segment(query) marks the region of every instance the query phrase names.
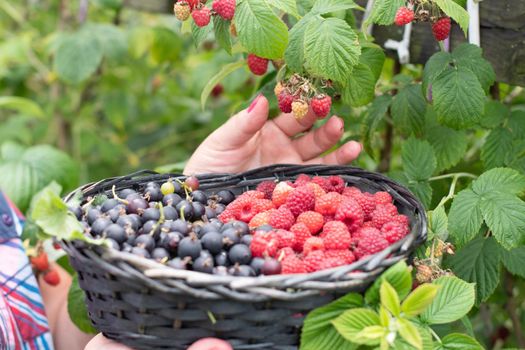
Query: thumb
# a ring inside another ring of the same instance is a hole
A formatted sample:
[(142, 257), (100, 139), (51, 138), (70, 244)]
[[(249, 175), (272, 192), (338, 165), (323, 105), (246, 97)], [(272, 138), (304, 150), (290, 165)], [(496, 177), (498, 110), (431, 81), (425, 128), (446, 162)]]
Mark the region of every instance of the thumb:
[(232, 117), (222, 126), (213, 133), (213, 137), (218, 140), (221, 145), (227, 142), (229, 147), (237, 147), (249, 141), (265, 124), (268, 119), (269, 111), (269, 104), (267, 99), (261, 94), (254, 99), (249, 107)]
[(212, 338), (205, 338), (196, 342), (187, 349), (188, 350), (233, 350), (233, 349), (230, 344), (223, 340)]

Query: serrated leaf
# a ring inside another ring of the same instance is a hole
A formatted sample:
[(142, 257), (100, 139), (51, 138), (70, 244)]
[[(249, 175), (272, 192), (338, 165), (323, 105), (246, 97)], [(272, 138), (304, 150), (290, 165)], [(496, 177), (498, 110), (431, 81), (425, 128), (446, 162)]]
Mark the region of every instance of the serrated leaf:
[(299, 72), (303, 72), (304, 54), (305, 47), (304, 49), (305, 34), (306, 30), (310, 23), (310, 22), (315, 21), (315, 17), (308, 15), (303, 18), (295, 25), (294, 25), (290, 31), (290, 41), (285, 53), (285, 60), (287, 65), (292, 71)]
[(479, 231), (483, 222), (483, 219), (481, 211), (479, 207), (479, 195), (468, 189), (458, 193), (455, 197), (449, 212), (449, 231), (455, 242), (458, 246), (464, 245), (478, 234)]
[(438, 206), (435, 210), (428, 212), (427, 216), (429, 223), (429, 235), (428, 240), (432, 239), (437, 238), (445, 242), (448, 237), (448, 218), (446, 214), (445, 210), (443, 206)]
[(424, 204), (425, 208), (429, 207), (431, 203), (432, 195), (433, 191), (431, 186), (428, 181), (424, 181), (410, 180), (407, 185), (410, 191)]
[(388, 331), (388, 330), (381, 326), (369, 326), (367, 327), (366, 327), (358, 333), (356, 337), (365, 339), (369, 339), (373, 340), (376, 339), (378, 340), (384, 336)]
[(488, 100), (485, 104), (485, 112), (479, 124), (485, 128), (491, 129), (501, 125), (502, 121), (507, 118), (510, 114), (510, 110), (507, 106), (502, 103), (498, 101), (492, 100)]
[(304, 322), (301, 335), (301, 342), (300, 350), (336, 349), (347, 350), (357, 349), (357, 345), (350, 343), (339, 334), (330, 322), (338, 317), (344, 312), (353, 308), (362, 307), (363, 303), (363, 299), (361, 295), (354, 293), (350, 293), (343, 297), (336, 300), (325, 306), (315, 309), (308, 314)]
[(373, 101), (369, 108), (368, 107), (366, 118), (364, 119), (363, 130), (362, 134), (364, 135), (364, 146), (366, 151), (369, 155), (373, 155), (374, 153), (371, 146), (371, 142), (373, 135), (377, 128), (379, 124), (383, 119), (389, 108), (392, 100), (392, 95), (381, 95), (376, 98)]
[(516, 248), (509, 251), (507, 250), (502, 250), (502, 261), (505, 267), (508, 271), (514, 275), (519, 276), (525, 279), (525, 246), (521, 246), (523, 247)]
[[(157, 63), (176, 61), (179, 57), (182, 47), (182, 41), (178, 35), (170, 29), (163, 27), (157, 27), (153, 29), (153, 40), (151, 50), (151, 58)], [(207, 35), (203, 30), (198, 32), (203, 34), (202, 41)], [(197, 47), (200, 43), (201, 38), (195, 38)], [(197, 26), (194, 25), (192, 28)]]
[(481, 157), (486, 169), (504, 166), (507, 165), (505, 161), (507, 156), (513, 149), (512, 134), (507, 128), (499, 127), (492, 130), (488, 136), (481, 150)]
[(327, 18), (317, 17), (315, 21), (310, 21), (305, 33), (305, 60), (307, 69), (311, 74), (316, 75), (342, 83), (346, 84), (354, 67), (358, 64), (361, 51), (357, 35), (351, 27), (343, 20), (336, 18)]
[(286, 13), (290, 14), (296, 18), (300, 18), (300, 16), (298, 12), (297, 5), (295, 0), (267, 0), (270, 5)]
[(361, 8), (352, 0), (317, 0), (314, 4), (313, 8), (311, 10), (312, 14), (324, 14), (328, 13), (356, 8)]
[(476, 76), (470, 70), (460, 67), (457, 68), (447, 67), (442, 73), (437, 76), (433, 82), (433, 95), (434, 109), (438, 116), (439, 123), (457, 129), (467, 128), (476, 125), (479, 121), (484, 112), (485, 94)]
[(512, 131), (514, 139), (524, 139), (525, 137), (525, 111), (517, 110), (513, 111), (512, 111), (509, 117), (507, 126)]
[(369, 23), (374, 23), (382, 25), (389, 25), (393, 23), (395, 18), (396, 13), (399, 8), (405, 5), (405, 0), (378, 0), (374, 2), (371, 14), (369, 18), (366, 22)]
[(79, 275), (75, 274), (71, 283), (68, 293), (67, 308), (69, 316), (78, 329), (85, 333), (91, 334), (95, 334), (98, 332), (93, 326), (88, 316), (88, 311), (86, 306), (85, 295), (83, 290), (79, 286), (78, 280), (78, 276)]
[(241, 60), (241, 61), (234, 62), (223, 66), (221, 70), (214, 76), (210, 79), (204, 88), (201, 94), (201, 106), (203, 110), (207, 100), (211, 92), (216, 85), (226, 77), (230, 74), (239, 69), (245, 66), (245, 62)]
[(435, 350), (483, 350), (484, 348), (473, 338), (464, 334), (456, 333), (452, 333), (447, 335), (441, 339), (441, 343), (435, 347)]
[(374, 75), (376, 81), (378, 80), (382, 72), (383, 67), (385, 59), (385, 55), (384, 51), (381, 47), (373, 45), (374, 46), (362, 46), (361, 51), (360, 62), (366, 64), (370, 69)]
[(346, 85), (342, 92), (342, 96), (344, 103), (350, 104), (351, 106), (356, 107), (363, 106), (373, 101), (374, 97), (376, 80), (375, 79), (374, 74), (368, 66), (360, 62), (353, 70), (347, 81)]
[(417, 349), (422, 350), (423, 348), (423, 342), (421, 337), (416, 326), (406, 319), (402, 318), (398, 319), (399, 327), (398, 331), (401, 337), (408, 343)]
[(412, 277), (405, 262), (404, 261), (400, 261), (385, 271), (373, 284), (365, 293), (366, 304), (373, 305), (379, 302), (379, 292), (382, 282), (386, 280), (396, 291), (400, 299), (404, 299), (408, 294), (412, 287)]
[(525, 243), (525, 202), (514, 196), (505, 193), (495, 192), (491, 192), (481, 195), (480, 202), (480, 206), (483, 217), (487, 225), (498, 242), (507, 249), (511, 249)]
[(432, 302), (438, 293), (439, 287), (433, 284), (422, 284), (409, 294), (402, 304), (401, 309), (404, 314), (410, 317), (414, 317), (422, 313)]
[(465, 154), (468, 145), (467, 140), (467, 136), (465, 132), (456, 130), (440, 125), (436, 125), (427, 128), (426, 133), (426, 139), (433, 147), (437, 162), (437, 171), (439, 172), (450, 168), (458, 164)]
[(446, 276), (438, 279), (433, 282), (434, 285), (441, 286), (435, 298), (430, 305), (420, 316), (421, 320), (428, 324), (441, 324), (450, 323), (460, 319), (468, 313), (474, 305), (475, 297), (475, 285), (466, 282), (456, 277), (450, 276)]
[(395, 316), (399, 316), (400, 310), (400, 302), (399, 297), (396, 291), (387, 281), (383, 281), (380, 288), (380, 297), (381, 305), (391, 312)]
[(423, 73), (423, 93), (426, 97), (430, 85), (443, 71), (449, 67), (452, 60), (452, 56), (450, 53), (442, 52), (438, 52), (430, 57), (430, 59), (426, 62)]
[(496, 75), (490, 63), (482, 57), (482, 49), (478, 46), (466, 43), (459, 46), (453, 51), (452, 55), (456, 63), (459, 67), (463, 67), (469, 69), (475, 74), (484, 90), (488, 91), (489, 87), (493, 84), (496, 78)]
[(103, 49), (101, 43), (95, 35), (87, 31), (81, 30), (62, 39), (55, 54), (54, 61), (54, 69), (60, 79), (68, 83), (74, 84), (78, 84), (87, 79), (96, 71), (102, 60), (103, 56)]
[(45, 117), (42, 108), (38, 104), (31, 100), (26, 98), (14, 96), (0, 96), (0, 109), (3, 108), (17, 111), (19, 114), (41, 118)]
[(426, 141), (416, 139), (412, 137), (402, 145), (402, 155), (403, 169), (410, 180), (420, 181), (429, 179), (435, 171), (437, 163), (432, 146)]
[(231, 22), (226, 20), (219, 16), (213, 16), (213, 26), (215, 37), (218, 43), (228, 54), (232, 55), (232, 46), (230, 30), (230, 26)]
[(492, 169), (482, 174), (478, 179), (473, 182), (473, 191), (480, 195), (492, 192), (498, 192), (512, 194), (517, 194), (522, 193), (525, 189), (525, 176), (513, 169), (505, 168), (495, 168), (497, 169)]
[(468, 30), (469, 22), (469, 15), (467, 11), (462, 7), (452, 0), (435, 0), (435, 4), (446, 14), (457, 22), (460, 26), (465, 34), (466, 35)]
[(198, 48), (209, 36), (212, 30), (212, 26), (210, 25), (204, 27), (200, 27), (196, 25), (194, 21), (191, 21), (191, 31), (194, 45)]
[(373, 340), (357, 336), (365, 327), (380, 325), (379, 315), (370, 309), (361, 308), (357, 308), (346, 311), (334, 320), (332, 323), (340, 335), (352, 342), (367, 345), (372, 345), (379, 344), (379, 340)]
[(237, 29), (239, 40), (247, 51), (261, 57), (272, 59), (277, 59), (282, 58), (288, 44), (288, 29), (286, 25), (273, 11), (265, 0), (245, 0), (237, 5), (234, 21)]
[(476, 304), (485, 301), (494, 291), (499, 282), (501, 253), (501, 249), (493, 237), (485, 238), (478, 237), (470, 242), (453, 256), (448, 259), (447, 264), (452, 269), (456, 276), (468, 282), (476, 283)]
[(394, 122), (394, 126), (404, 134), (409, 135), (414, 134), (418, 135), (422, 133), (424, 125), (427, 104), (420, 85), (418, 84), (411, 84), (399, 90), (397, 95), (395, 96), (391, 106), (391, 112)]

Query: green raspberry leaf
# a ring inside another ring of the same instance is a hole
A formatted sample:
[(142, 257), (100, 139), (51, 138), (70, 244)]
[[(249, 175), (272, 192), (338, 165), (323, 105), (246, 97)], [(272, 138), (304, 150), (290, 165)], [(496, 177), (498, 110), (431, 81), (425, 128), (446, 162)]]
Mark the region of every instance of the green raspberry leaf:
[(502, 261), (506, 269), (514, 275), (518, 276), (525, 279), (525, 246), (521, 246), (521, 247), (513, 249), (509, 251), (505, 250), (502, 250)]
[(448, 169), (458, 164), (466, 152), (468, 144), (466, 132), (456, 130), (440, 125), (436, 125), (427, 128), (426, 133), (426, 138), (433, 147), (437, 162), (437, 168), (438, 172)]
[(363, 63), (369, 66), (375, 77), (376, 82), (378, 80), (382, 72), (385, 59), (385, 55), (384, 50), (380, 47), (374, 44), (368, 43), (363, 43), (361, 50), (360, 63)]
[(245, 0), (238, 4), (234, 19), (238, 34), (239, 40), (247, 51), (258, 56), (270, 59), (278, 59), (283, 57), (288, 43), (288, 29), (285, 23), (274, 13), (272, 9), (265, 0)]
[(297, 5), (295, 0), (267, 0), (270, 5), (286, 13), (290, 14), (296, 18), (300, 18), (300, 16), (298, 12)]
[(448, 237), (448, 219), (447, 215), (443, 206), (440, 206), (433, 210), (434, 211), (429, 211), (427, 215), (429, 223), (429, 235), (428, 239), (429, 241), (435, 238), (439, 238), (440, 240), (445, 241)]
[(477, 235), (483, 222), (483, 219), (481, 211), (479, 207), (479, 195), (469, 189), (459, 192), (456, 196), (449, 212), (449, 231), (455, 242), (459, 246), (465, 245), (469, 241)]
[(500, 125), (501, 125), (502, 121), (508, 118), (510, 114), (510, 110), (508, 106), (505, 105), (501, 102), (492, 100), (488, 100), (485, 104), (485, 112), (480, 122), (481, 126), (488, 129), (492, 129)]
[(452, 0), (434, 0), (440, 9), (446, 14), (457, 22), (460, 26), (466, 35), (468, 30), (469, 22), (469, 15), (467, 11), (462, 7)]
[(453, 256), (446, 261), (456, 275), (467, 282), (476, 283), (476, 304), (485, 301), (494, 291), (499, 282), (500, 271), (501, 249), (493, 237), (485, 238), (480, 237), (473, 240)]
[(228, 21), (219, 16), (213, 16), (213, 25), (215, 36), (215, 38), (220, 46), (229, 54), (232, 55), (232, 44), (230, 30), (230, 21)]
[(406, 4), (406, 0), (375, 0), (371, 15), (367, 21), (366, 21), (365, 25), (372, 23), (383, 25), (389, 25), (393, 23), (395, 18), (396, 13), (398, 9)]
[(365, 299), (367, 304), (374, 305), (378, 303), (380, 298), (379, 293), (380, 288), (383, 281), (387, 281), (396, 291), (400, 299), (404, 299), (409, 294), (412, 287), (412, 277), (405, 262), (404, 261), (400, 261), (385, 271), (373, 284), (365, 293)]
[(356, 4), (353, 0), (317, 0), (314, 5), (311, 11), (312, 14), (324, 14), (328, 13), (356, 8), (362, 8)]
[(470, 44), (462, 44), (451, 53), (458, 67), (463, 67), (469, 69), (476, 75), (484, 90), (487, 91), (492, 86), (496, 79), (496, 75), (492, 66), (489, 62), (482, 57), (482, 49), (476, 45)]
[(403, 134), (408, 135), (414, 134), (419, 135), (422, 133), (425, 121), (426, 107), (427, 105), (425, 97), (423, 96), (421, 86), (418, 84), (413, 84), (403, 87), (394, 98), (391, 108), (391, 111), (395, 127), (400, 130)]
[(378, 314), (369, 309), (361, 308), (357, 308), (346, 311), (332, 322), (339, 334), (349, 341), (360, 344), (369, 345), (377, 345), (380, 341), (377, 339), (369, 339), (358, 334), (367, 327), (372, 326), (379, 326), (380, 322)]
[(429, 179), (435, 171), (437, 163), (432, 146), (427, 141), (415, 139), (416, 138), (411, 137), (402, 145), (402, 159), (404, 171), (410, 180), (418, 180), (420, 181)]
[(358, 64), (361, 51), (357, 35), (353, 29), (343, 20), (336, 18), (328, 18), (316, 17), (315, 21), (310, 21), (305, 33), (304, 52), (307, 70), (313, 75), (316, 75), (327, 79), (331, 79), (345, 85), (354, 66)]
[(371, 102), (374, 98), (376, 80), (370, 67), (360, 62), (353, 70), (342, 93), (343, 102), (355, 107), (363, 106)]
[(285, 53), (285, 60), (288, 67), (292, 70), (299, 73), (303, 71), (303, 67), (305, 51), (304, 43), (305, 39), (305, 34), (306, 30), (311, 22), (315, 20), (316, 18), (310, 15), (307, 15), (300, 20), (296, 25), (294, 25), (290, 31), (290, 41)]
[(508, 122), (508, 127), (512, 132), (515, 139), (525, 139), (525, 111), (521, 110), (514, 110), (516, 111), (512, 111), (509, 117)]
[(479, 195), (481, 195), (492, 192), (500, 192), (514, 195), (519, 194), (525, 191), (525, 176), (513, 169), (505, 168), (496, 168), (483, 173), (473, 184), (473, 190)]
[(433, 95), (434, 109), (438, 116), (440, 123), (455, 129), (469, 128), (477, 124), (480, 120), (484, 112), (485, 95), (481, 85), (474, 73), (468, 69), (461, 67), (456, 68), (448, 67), (437, 76), (433, 82)]
[(430, 83), (431, 85), (436, 78), (436, 77), (440, 75), (446, 68), (450, 66), (452, 60), (452, 56), (450, 53), (442, 52), (438, 52), (430, 57), (430, 59), (426, 63), (424, 68), (423, 77), (423, 94), (426, 96), (428, 92)]
[(435, 298), (438, 292), (439, 287), (433, 284), (426, 283), (419, 286), (408, 295), (401, 306), (403, 313), (409, 317), (414, 317), (420, 314), (426, 310)]
[(373, 135), (379, 124), (383, 119), (387, 112), (390, 106), (392, 99), (392, 95), (381, 95), (374, 99), (367, 111), (367, 114), (364, 121), (362, 129), (363, 129), (364, 141), (364, 145), (366, 152), (370, 155), (374, 154), (371, 144)]
[(482, 350), (485, 348), (479, 344), (475, 339), (467, 335), (458, 333), (452, 333), (447, 335), (441, 339), (441, 343), (436, 346), (433, 350), (462, 350), (466, 349), (471, 350)]
[(488, 136), (485, 143), (482, 147), (481, 152), (481, 157), (486, 169), (505, 166), (507, 156), (511, 153), (513, 146), (512, 134), (507, 128), (499, 127), (492, 130)]

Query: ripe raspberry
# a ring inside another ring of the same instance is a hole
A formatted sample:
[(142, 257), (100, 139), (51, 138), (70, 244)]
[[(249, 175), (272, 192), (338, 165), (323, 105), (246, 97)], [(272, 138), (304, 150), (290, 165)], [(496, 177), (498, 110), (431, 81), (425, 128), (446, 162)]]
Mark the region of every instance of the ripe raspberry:
[(311, 181), (309, 180), (311, 180), (309, 176), (305, 174), (299, 174), (295, 180), (294, 183), (294, 187), (298, 187), (302, 185), (305, 185)]
[(278, 229), (289, 230), (293, 226), (295, 222), (295, 218), (291, 211), (285, 206), (281, 206), (280, 208), (271, 212), (270, 217), (269, 223), (273, 228)]
[(257, 199), (253, 201), (255, 211), (258, 213), (265, 211), (267, 211), (275, 208), (272, 201), (268, 199)]
[(406, 236), (409, 232), (407, 226), (401, 224), (396, 222), (386, 222), (381, 229), (381, 231), (388, 242), (392, 244), (392, 243), (396, 242)]
[(405, 215), (399, 214), (401, 215), (395, 215), (391, 220), (392, 222), (396, 222), (401, 224), (407, 227), (408, 230), (410, 226), (410, 223), (409, 218)]
[(324, 218), (321, 214), (314, 211), (307, 211), (300, 214), (297, 218), (296, 223), (304, 223), (312, 235), (316, 234), (323, 228), (324, 222)]
[(60, 277), (56, 269), (52, 269), (45, 273), (43, 278), (45, 282), (52, 286), (55, 286), (59, 284), (60, 282)]
[(281, 182), (276, 185), (276, 186), (273, 192), (272, 197), (272, 201), (276, 207), (280, 207), (281, 205), (285, 204), (288, 196), (294, 189), (294, 188), (285, 182)]
[(324, 241), (322, 238), (318, 237), (309, 237), (305, 242), (303, 246), (303, 256), (307, 256), (312, 252), (316, 250), (319, 250), (323, 251), (325, 250)]
[(319, 270), (322, 270), (337, 267), (341, 266), (346, 265), (346, 261), (338, 257), (332, 257), (324, 260), (319, 266)]
[(269, 210), (274, 208), (273, 204), (270, 200), (262, 199), (254, 199), (254, 200), (247, 198), (243, 198), (240, 202), (239, 207), (235, 206), (234, 212), (237, 219), (244, 222), (249, 223), (253, 218), (257, 214), (261, 212)]
[(358, 245), (358, 241), (363, 237), (369, 235), (381, 235), (380, 231), (374, 227), (366, 227), (364, 226), (352, 234), (353, 243)]
[(316, 199), (315, 207), (315, 211), (323, 215), (334, 215), (338, 207), (342, 203), (343, 197), (338, 193), (334, 192), (330, 192), (321, 197)]
[(275, 237), (276, 237), (279, 244), (279, 248), (293, 247), (295, 244), (295, 235), (291, 231), (283, 230), (282, 230), (278, 229), (280, 230), (275, 230)]
[(333, 192), (342, 193), (345, 187), (345, 183), (343, 179), (339, 176), (330, 176), (328, 179), (328, 188), (327, 192)]
[(351, 187), (345, 187), (342, 194), (345, 196), (353, 197), (363, 194), (363, 192), (358, 188), (354, 186), (349, 186)]
[(394, 201), (393, 200), (391, 196), (388, 192), (383, 191), (379, 191), (374, 194), (374, 197), (376, 204), (390, 204)]
[(307, 103), (303, 101), (294, 101), (292, 104), (292, 111), (295, 118), (300, 121), (301, 120), (305, 117), (308, 112), (309, 107)]
[(325, 215), (323, 216), (324, 220), (324, 222), (325, 224), (332, 221), (335, 221), (335, 216), (330, 214), (331, 215)]
[(358, 202), (351, 198), (345, 198), (338, 208), (335, 214), (335, 219), (340, 221), (344, 223), (348, 228), (350, 232), (353, 232), (360, 228), (363, 224), (365, 215), (361, 207)]
[(284, 259), (281, 264), (282, 265), (282, 269), (281, 274), (290, 274), (307, 273), (306, 268), (303, 261), (296, 256), (295, 255), (293, 256), (289, 256)]
[(306, 268), (307, 272), (314, 272), (320, 269), (319, 268), (319, 267), (326, 257), (324, 252), (320, 250), (316, 250), (307, 255), (303, 260)]
[(315, 206), (315, 195), (313, 191), (309, 188), (305, 186), (301, 186), (292, 191), (288, 196), (286, 200), (286, 205), (290, 210), (294, 216), (297, 216), (303, 212), (313, 210)]
[(311, 182), (319, 185), (325, 192), (329, 192), (329, 184), (327, 178), (318, 176), (316, 176), (312, 178)]
[(416, 269), (416, 278), (417, 282), (422, 283), (427, 283), (432, 281), (433, 274), (434, 274), (432, 269), (430, 266), (424, 265), (418, 265)]
[(322, 118), (326, 117), (329, 113), (331, 108), (332, 102), (332, 100), (330, 96), (322, 94), (323, 95), (319, 95), (312, 99), (311, 104), (312, 109), (313, 111), (317, 117)]
[(186, 1), (189, 5), (192, 10), (196, 8), (202, 3), (206, 3), (206, 0), (202, 1), (203, 0), (186, 0)]
[(272, 199), (272, 194), (276, 186), (276, 183), (273, 181), (264, 181), (260, 183), (256, 188), (257, 191), (264, 193), (264, 198), (268, 199)]
[(248, 226), (252, 229), (268, 224), (269, 224), (270, 219), (270, 215), (273, 210), (269, 210), (271, 211), (267, 211), (256, 214), (250, 221)]
[(221, 17), (226, 20), (231, 20), (234, 16), (235, 12), (236, 2), (235, 0), (215, 0), (212, 5), (213, 10)]
[(250, 249), (253, 257), (264, 257), (269, 256), (274, 257), (279, 249), (279, 242), (275, 236), (275, 232), (271, 231), (266, 232), (262, 231), (257, 231), (253, 236), (252, 241), (250, 245)]
[(42, 251), (38, 256), (30, 257), (30, 261), (32, 265), (32, 267), (38, 271), (47, 271), (49, 268), (49, 264), (48, 257), (46, 253)]
[(365, 220), (369, 220), (371, 217), (372, 212), (375, 210), (376, 206), (376, 202), (373, 195), (372, 195), (368, 193), (360, 193), (360, 194), (352, 196), (351, 198), (352, 198), (358, 202), (362, 209), (365, 215)]
[(174, 13), (177, 19), (181, 21), (185, 21), (189, 18), (191, 14), (191, 10), (190, 6), (187, 1), (179, 1), (174, 4)]
[(331, 250), (325, 251), (325, 254), (326, 258), (337, 258), (343, 261), (345, 261), (345, 264), (349, 264), (354, 263), (356, 259), (354, 255), (351, 251), (347, 249), (342, 249), (344, 250)]
[(309, 182), (311, 183), (307, 183), (306, 186), (314, 191), (314, 194), (316, 199), (326, 194), (325, 190), (319, 185), (315, 183)]
[(384, 224), (392, 220), (392, 217), (397, 214), (397, 207), (396, 209), (394, 205), (395, 211), (395, 213), (393, 210), (391, 206), (394, 206), (391, 204), (381, 204), (377, 205), (375, 210), (372, 212), (371, 216), (371, 220), (373, 224), (377, 229), (381, 229)]
[(365, 221), (362, 226), (362, 228), (368, 227), (369, 228), (375, 228), (375, 225), (371, 222), (373, 221)]
[(349, 232), (347, 226), (343, 223), (339, 221), (330, 221), (324, 225), (323, 230), (323, 235), (324, 245), (327, 250), (336, 250), (349, 249), (351, 245), (352, 240)]
[(250, 199), (263, 199), (265, 198), (265, 194), (262, 192), (254, 190), (250, 190), (243, 193), (236, 199), (245, 199), (247, 198)]
[(236, 220), (236, 214), (234, 210), (231, 210), (227, 209), (218, 215), (219, 220), (224, 223), (225, 223)]
[(200, 9), (195, 9), (191, 14), (193, 19), (195, 23), (198, 27), (203, 27), (207, 26), (210, 22), (211, 14), (211, 12), (209, 8), (205, 6), (204, 6)]
[(278, 250), (278, 251), (276, 254), (276, 258), (278, 261), (282, 261), (283, 260), (289, 256), (296, 256), (294, 251), (292, 248), (288, 247), (284, 247), (284, 248)]
[(281, 82), (277, 82), (276, 86), (274, 88), (274, 93), (277, 98), (284, 89), (285, 89), (282, 83)]
[(400, 7), (397, 12), (396, 14), (395, 21), (396, 25), (401, 26), (408, 24), (413, 21), (414, 17), (414, 11), (406, 7)]
[(307, 226), (303, 223), (296, 223), (296, 224), (292, 226), (290, 230), (295, 236), (295, 243), (293, 249), (298, 252), (302, 252), (303, 250), (304, 245), (307, 240), (312, 237), (312, 236)]
[(267, 72), (268, 66), (268, 59), (257, 56), (254, 54), (249, 54), (247, 58), (247, 63), (250, 70), (253, 74), (258, 75), (263, 75)]
[(359, 259), (360, 259), (366, 256), (374, 254), (381, 251), (386, 248), (389, 244), (387, 240), (382, 236), (380, 232), (375, 232), (370, 230), (366, 232), (362, 232), (356, 247), (354, 251), (354, 255)]
[(279, 109), (284, 113), (291, 113), (292, 111), (292, 104), (295, 100), (294, 96), (289, 93), (285, 90), (284, 90), (279, 94), (278, 99)]
[(444, 18), (440, 18), (437, 22), (432, 25), (432, 31), (434, 36), (438, 41), (442, 41), (449, 37), (450, 32), (451, 28), (451, 21), (449, 17), (442, 17)]

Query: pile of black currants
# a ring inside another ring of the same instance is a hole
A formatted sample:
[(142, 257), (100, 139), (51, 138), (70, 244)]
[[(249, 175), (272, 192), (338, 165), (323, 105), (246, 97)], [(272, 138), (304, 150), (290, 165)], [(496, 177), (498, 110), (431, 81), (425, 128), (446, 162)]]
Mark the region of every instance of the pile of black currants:
[(222, 190), (210, 195), (198, 189), (199, 183), (195, 177), (188, 177), (185, 182), (171, 179), (161, 185), (155, 182), (151, 182), (140, 188), (122, 190), (117, 193), (114, 188), (112, 194), (103, 198), (94, 198), (80, 208), (70, 208), (85, 227), (85, 232), (95, 238), (105, 238), (110, 247), (156, 261), (176, 269), (184, 269), (219, 275), (254, 276), (261, 274), (261, 269), (267, 269), (266, 274), (272, 274), (271, 267), (267, 268), (268, 262), (260, 258), (252, 258), (250, 247), (252, 237), (248, 224), (240, 221), (232, 221), (224, 224), (217, 217), (235, 198), (235, 194), (228, 190)]

